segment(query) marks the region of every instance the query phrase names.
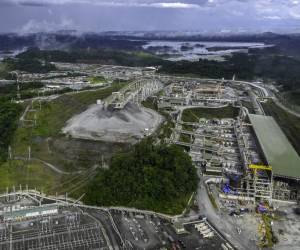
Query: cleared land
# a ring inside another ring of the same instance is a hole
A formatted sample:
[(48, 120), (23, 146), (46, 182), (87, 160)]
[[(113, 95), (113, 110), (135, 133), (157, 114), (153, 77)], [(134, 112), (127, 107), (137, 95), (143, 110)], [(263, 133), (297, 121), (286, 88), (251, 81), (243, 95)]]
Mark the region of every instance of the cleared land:
[(58, 135), (65, 124), (71, 117), (84, 111), (88, 108), (88, 106), (95, 103), (99, 99), (103, 99), (109, 96), (113, 92), (118, 91), (125, 84), (114, 84), (110, 87), (93, 91), (88, 91), (75, 94), (64, 95), (58, 98), (51, 102), (45, 103), (42, 110), (37, 113), (38, 119), (37, 127), (34, 132), (40, 136), (51, 136)]
[(128, 103), (123, 110), (113, 110), (105, 109), (103, 105), (94, 105), (84, 112), (74, 117), (67, 122), (67, 126), (63, 128), (63, 132), (75, 138), (81, 138), (95, 140), (99, 140), (115, 142), (133, 143), (142, 138), (147, 134), (153, 133), (162, 121), (162, 117), (153, 110), (142, 108), (132, 103)]
[(229, 106), (222, 108), (195, 108), (185, 109), (182, 114), (182, 121), (187, 122), (198, 122), (200, 118), (210, 119), (219, 118), (217, 119), (228, 118), (234, 118), (238, 116), (239, 108)]
[[(19, 184), (28, 185), (31, 187), (36, 187), (52, 194), (58, 191), (59, 193), (70, 192), (75, 196), (95, 174), (94, 167), (101, 166), (102, 157), (107, 162), (112, 153), (126, 148), (126, 145), (105, 143), (88, 142), (84, 142), (67, 138), (61, 134), (61, 130), (68, 119), (77, 114), (84, 111), (98, 99), (103, 99), (109, 96), (113, 92), (118, 90), (125, 84), (114, 84), (110, 87), (91, 91), (86, 91), (78, 93), (65, 94), (51, 101), (42, 103), (42, 110), (38, 109), (38, 103), (33, 104), (36, 110), (37, 124), (34, 128), (30, 122), (21, 123), (16, 132), (11, 146), (13, 155), (12, 156), (22, 160), (14, 161), (1, 165), (0, 188), (4, 188)], [(43, 164), (40, 160), (47, 162), (59, 169), (70, 174), (61, 174)], [(30, 145), (32, 161), (23, 160), (28, 156), (28, 148)], [(34, 113), (30, 112), (26, 115), (25, 119), (32, 118)], [(24, 103), (25, 107), (29, 103)]]
[(288, 113), (276, 105), (271, 101), (270, 101), (266, 103), (262, 103), (264, 110), (267, 115), (273, 116), (273, 117), (279, 125), (293, 146), (299, 155), (300, 153), (300, 118), (297, 117), (289, 113)]
[(26, 161), (14, 160), (2, 164), (0, 167), (0, 190), (5, 191), (7, 187), (11, 189), (14, 185), (18, 189), (20, 184), (24, 189), (27, 184), (29, 188), (34, 188), (36, 187), (43, 191), (47, 191), (52, 187), (58, 185), (62, 179), (61, 176), (50, 169), (42, 166), (39, 162), (31, 161), (28, 164)]
[[(73, 116), (86, 110), (88, 106), (96, 102), (97, 99), (103, 99), (110, 95), (114, 91), (119, 89), (124, 85), (114, 85), (111, 87), (94, 91), (88, 91), (80, 93), (63, 95), (58, 98), (51, 101), (42, 103), (42, 110), (37, 109), (36, 115), (37, 117), (37, 124), (35, 127), (24, 125), (18, 128), (14, 137), (13, 147), (15, 154), (23, 156), (27, 154), (28, 147), (30, 144), (33, 148), (33, 152), (48, 151), (48, 143), (47, 143), (41, 147), (41, 144), (45, 144), (45, 139), (52, 137), (57, 137), (61, 136), (61, 130), (67, 121)], [(32, 117), (32, 113), (28, 113), (27, 118)], [(33, 108), (37, 108), (38, 104)]]
[(142, 105), (147, 108), (155, 111), (164, 117), (165, 121), (160, 125), (159, 129), (157, 129), (156, 133), (155, 133), (158, 139), (162, 142), (166, 139), (170, 137), (172, 133), (172, 128), (176, 127), (175, 126), (174, 121), (173, 123), (172, 119), (169, 114), (162, 110), (159, 110), (157, 106), (156, 100), (150, 97), (146, 100), (142, 102)]

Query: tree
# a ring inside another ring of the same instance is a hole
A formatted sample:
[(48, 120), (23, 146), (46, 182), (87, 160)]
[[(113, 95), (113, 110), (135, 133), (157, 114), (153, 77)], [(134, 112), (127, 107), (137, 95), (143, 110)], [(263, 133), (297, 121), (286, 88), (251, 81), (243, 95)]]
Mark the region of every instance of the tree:
[(12, 103), (8, 101), (2, 100), (0, 100), (0, 162), (5, 161), (7, 157), (8, 146), (9, 146), (12, 139), (14, 133), (17, 127), (18, 121), (19, 116), (22, 110), (22, 107), (18, 104)]
[(100, 170), (98, 174), (87, 189), (86, 202), (92, 204), (108, 206), (123, 206), (136, 207), (142, 209), (149, 209), (164, 212), (181, 212), (184, 208), (187, 198), (196, 190), (198, 181), (196, 170), (188, 154), (184, 152), (182, 148), (174, 145), (153, 145), (152, 139), (146, 139), (133, 147), (131, 151), (127, 153), (121, 153), (114, 156), (110, 168), (106, 170)]

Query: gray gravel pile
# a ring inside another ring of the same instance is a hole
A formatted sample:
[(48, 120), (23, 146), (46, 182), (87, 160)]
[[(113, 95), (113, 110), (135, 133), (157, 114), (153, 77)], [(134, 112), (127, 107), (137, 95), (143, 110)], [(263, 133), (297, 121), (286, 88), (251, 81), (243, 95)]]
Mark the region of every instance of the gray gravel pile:
[(88, 139), (115, 142), (124, 142), (133, 143), (147, 134), (152, 134), (162, 121), (163, 118), (153, 110), (141, 107), (129, 102), (123, 110), (112, 110), (104, 109), (103, 105), (92, 105), (89, 109), (82, 113), (71, 118), (63, 129), (63, 133), (70, 135), (74, 138)]

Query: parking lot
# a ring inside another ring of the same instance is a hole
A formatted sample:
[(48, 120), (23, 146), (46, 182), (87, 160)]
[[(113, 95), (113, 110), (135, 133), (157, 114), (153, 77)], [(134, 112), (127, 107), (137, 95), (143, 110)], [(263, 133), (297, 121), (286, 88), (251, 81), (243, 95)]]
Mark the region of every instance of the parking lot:
[(129, 246), (135, 249), (158, 249), (168, 244), (168, 237), (169, 235), (165, 228), (165, 224), (166, 222), (157, 217), (147, 215), (137, 214), (130, 212), (113, 211), (112, 214), (118, 228), (122, 236)]
[[(131, 212), (112, 211), (112, 215), (117, 226), (123, 238), (131, 249), (171, 249), (175, 250), (184, 249), (192, 250), (201, 249), (209, 249), (214, 250), (225, 249), (234, 249), (227, 246), (225, 245), (228, 244), (211, 225), (206, 222), (200, 221), (196, 221), (182, 224), (185, 232), (177, 234), (172, 223), (153, 215), (136, 214)], [(195, 225), (201, 223), (205, 224), (205, 230), (204, 234), (201, 233), (196, 229)]]

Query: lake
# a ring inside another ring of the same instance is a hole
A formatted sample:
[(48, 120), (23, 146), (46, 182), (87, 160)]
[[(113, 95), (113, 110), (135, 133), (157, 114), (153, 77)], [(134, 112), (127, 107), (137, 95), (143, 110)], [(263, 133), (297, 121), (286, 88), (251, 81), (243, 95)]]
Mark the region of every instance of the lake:
[(182, 42), (168, 41), (151, 41), (142, 47), (146, 50), (161, 56), (171, 61), (179, 61), (181, 60), (196, 61), (200, 59), (217, 60), (224, 60), (224, 56), (230, 55), (235, 52), (239, 52), (248, 53), (248, 50), (254, 48), (265, 48), (273, 45), (267, 45), (263, 43), (254, 43), (232, 42), (188, 42), (180, 41)]

